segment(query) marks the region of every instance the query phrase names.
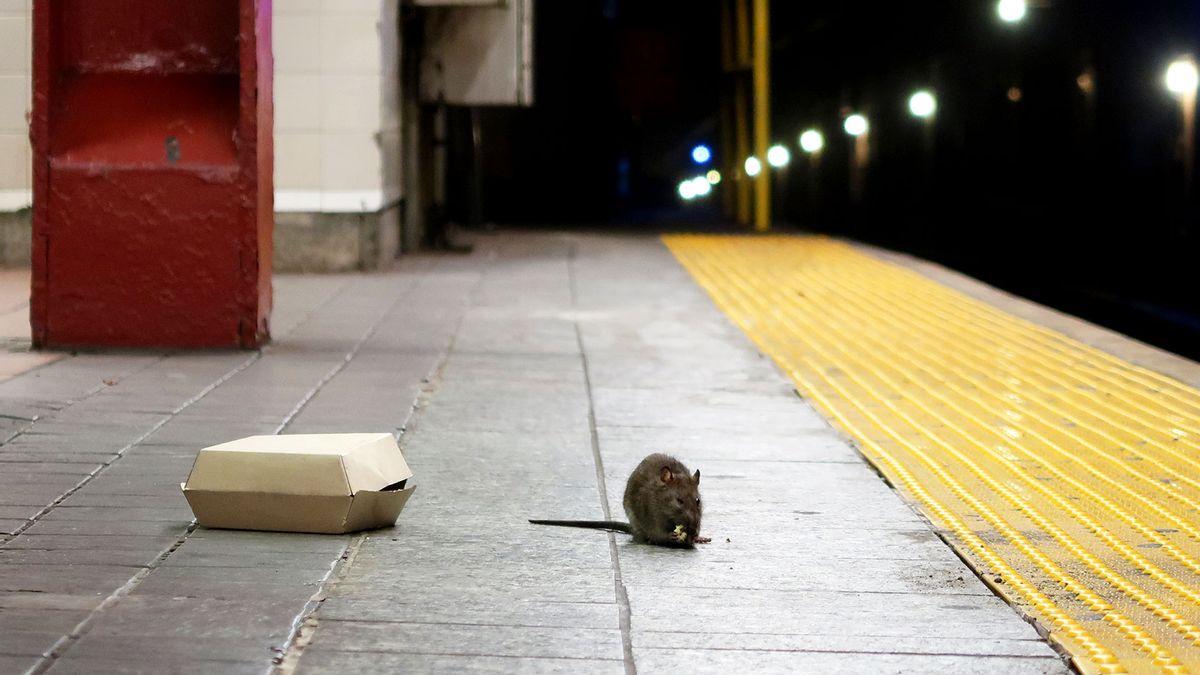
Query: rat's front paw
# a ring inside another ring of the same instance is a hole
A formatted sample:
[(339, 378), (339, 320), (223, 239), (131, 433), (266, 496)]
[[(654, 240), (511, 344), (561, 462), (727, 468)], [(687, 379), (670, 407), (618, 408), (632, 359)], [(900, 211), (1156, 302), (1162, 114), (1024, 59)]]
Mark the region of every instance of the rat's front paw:
[(699, 544), (704, 544), (711, 543), (711, 538), (698, 536), (694, 539), (694, 543)]

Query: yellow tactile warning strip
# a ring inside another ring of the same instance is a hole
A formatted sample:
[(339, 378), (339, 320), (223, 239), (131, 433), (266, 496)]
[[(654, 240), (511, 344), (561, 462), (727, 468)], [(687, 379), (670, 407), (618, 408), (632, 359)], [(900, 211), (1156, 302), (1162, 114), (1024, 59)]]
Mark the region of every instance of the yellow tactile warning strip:
[(726, 313), (797, 382), (798, 389), (858, 442), (862, 452), (941, 529), (992, 587), (1038, 622), (1085, 673), (1200, 672), (1200, 391), (1009, 315), (902, 268), (879, 261), (838, 242), (818, 237), (742, 237), (682, 235), (665, 237), (666, 244)]

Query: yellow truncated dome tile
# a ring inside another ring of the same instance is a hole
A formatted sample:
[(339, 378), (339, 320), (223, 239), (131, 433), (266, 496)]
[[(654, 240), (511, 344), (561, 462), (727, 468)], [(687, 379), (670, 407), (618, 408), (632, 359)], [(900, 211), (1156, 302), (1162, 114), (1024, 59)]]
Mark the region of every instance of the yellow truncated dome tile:
[(323, 533), (340, 533), (393, 525), (414, 489), (406, 486), (412, 474), (393, 436), (388, 433), (359, 433), (351, 434), (313, 434), (247, 437), (200, 450), (186, 483), (181, 486), (199, 524), (205, 527)]
[(823, 237), (733, 237), (684, 235), (664, 238), (675, 256), (734, 322), (795, 381), (799, 392), (856, 441), (864, 456), (921, 510), (991, 587), (1038, 624), (1083, 673), (1180, 673), (1200, 671), (1200, 391), (982, 303), (924, 277)]

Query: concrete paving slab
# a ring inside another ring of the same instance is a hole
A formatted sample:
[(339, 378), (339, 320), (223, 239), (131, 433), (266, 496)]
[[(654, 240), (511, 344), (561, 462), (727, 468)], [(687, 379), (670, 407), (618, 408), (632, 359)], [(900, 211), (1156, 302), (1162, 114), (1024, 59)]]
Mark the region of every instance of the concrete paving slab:
[(600, 660), (569, 658), (540, 658), (520, 657), (374, 653), (356, 653), (345, 651), (324, 650), (316, 652), (300, 663), (297, 673), (327, 673), (366, 672), (371, 670), (428, 673), (432, 675), (467, 673), (504, 675), (517, 672), (537, 675), (567, 673), (574, 675), (620, 675), (626, 672), (621, 660)]
[(323, 622), (312, 644), (315, 650), (327, 643), (335, 645), (339, 651), (474, 656), (501, 656), (546, 658), (619, 659), (622, 655), (621, 632), (613, 629), (443, 624), (423, 624), (390, 622), (332, 621)]
[(1045, 675), (1070, 672), (1060, 660), (1053, 657), (1042, 658), (911, 654), (837, 653), (805, 652), (777, 652), (742, 650), (688, 650), (668, 649), (642, 649), (638, 661), (639, 672), (652, 673), (692, 672), (697, 673), (753, 672), (764, 673), (822, 673), (829, 674), (892, 673), (942, 675), (949, 673), (960, 675), (990, 675), (1000, 672), (1010, 675)]
[(440, 402), (422, 415), (423, 423), (429, 427), (463, 430), (499, 431), (512, 433), (535, 434), (544, 431), (555, 433), (573, 433), (584, 435), (588, 433), (588, 412), (586, 406), (577, 401), (544, 400), (535, 408), (519, 400), (493, 399), (479, 402)]
[(73, 486), (82, 479), (79, 475), (50, 472), (44, 468), (34, 467), (41, 470), (29, 470), (18, 472), (10, 472), (6, 471), (0, 475), (0, 486), (24, 486), (41, 485), (67, 487)]
[(223, 600), (257, 604), (276, 601), (290, 603), (299, 614), (319, 585), (316, 581), (299, 584), (281, 582), (271, 584), (222, 579), (198, 579), (187, 576), (161, 574), (154, 571), (131, 592), (129, 597), (152, 596)]
[(59, 519), (85, 521), (119, 521), (123, 522), (144, 521), (179, 523), (191, 521), (191, 511), (185, 504), (176, 504), (172, 506), (163, 506), (148, 508), (116, 506), (81, 506), (62, 504), (44, 518), (47, 522)]
[(56, 470), (55, 465), (61, 464), (78, 465), (92, 467), (104, 464), (116, 458), (115, 454), (106, 452), (94, 453), (60, 453), (49, 451), (39, 451), (31, 452), (27, 450), (9, 449), (5, 446), (0, 446), (0, 468), (7, 470), (10, 463), (42, 463), (52, 471)]
[(7, 565), (35, 566), (48, 565), (67, 565), (80, 564), (112, 566), (113, 565), (143, 568), (159, 551), (131, 549), (90, 549), (86, 561), (82, 560), (76, 549), (56, 550), (6, 548), (0, 550), (0, 566)]
[(150, 655), (149, 661), (175, 665), (180, 671), (189, 670), (191, 664), (214, 660), (248, 663), (258, 663), (260, 673), (277, 652), (271, 649), (280, 647), (262, 639), (185, 637), (156, 635), (127, 635), (91, 632), (80, 639), (69, 651), (69, 658), (83, 662), (94, 659), (121, 661), (137, 663), (130, 655)]
[(5, 519), (0, 519), (0, 534), (13, 534), (25, 527), (28, 522), (28, 519), (16, 518), (9, 518)]
[(96, 625), (89, 635), (97, 637), (108, 635), (144, 638), (215, 640), (231, 640), (252, 637), (268, 645), (280, 645), (287, 637), (296, 607), (289, 601), (268, 601), (252, 606), (240, 601), (207, 598), (173, 597), (140, 595), (128, 597), (104, 615), (104, 620)]
[(54, 662), (47, 672), (57, 675), (158, 675), (166, 673), (177, 675), (260, 675), (263, 671), (262, 658), (257, 658), (246, 662), (219, 660), (204, 657), (181, 659), (170, 656), (152, 656), (133, 661), (123, 658), (105, 658), (86, 653), (82, 655), (69, 655)]
[(223, 569), (226, 574), (240, 575), (242, 568), (253, 568), (277, 570), (294, 570), (325, 571), (331, 567), (331, 554), (327, 552), (307, 554), (292, 553), (271, 555), (259, 550), (229, 547), (223, 552), (212, 552), (200, 551), (189, 542), (161, 565), (165, 568), (174, 567), (207, 567)]
[(43, 633), (53, 633), (64, 634), (69, 632), (86, 616), (88, 612), (77, 610), (43, 609), (25, 609), (4, 608), (0, 610), (0, 632), (21, 631)]
[[(628, 586), (703, 588), (719, 589), (726, 588), (777, 590), (815, 590), (848, 592), (917, 593), (990, 596), (991, 592), (972, 575), (964, 574), (959, 560), (951, 555), (934, 557), (920, 561), (871, 558), (830, 558), (820, 549), (810, 548), (808, 556), (773, 557), (769, 554), (740, 558), (724, 547), (723, 540), (709, 546), (702, 556), (662, 555), (657, 552), (644, 552), (645, 547), (630, 544), (622, 547), (624, 578)], [(830, 569), (838, 570), (836, 575), (829, 574)]]
[(383, 623), (392, 622), (422, 624), (451, 624), (460, 623), (467, 619), (478, 625), (575, 628), (619, 630), (619, 610), (615, 601), (604, 603), (537, 601), (521, 601), (508, 603), (470, 602), (460, 601), (450, 606), (410, 601), (339, 595), (328, 599), (322, 604), (320, 612), (323, 620), (360, 621)]
[[(615, 603), (613, 582), (600, 580), (556, 585), (541, 583), (539, 579), (527, 578), (521, 580), (526, 586), (516, 586), (491, 581), (486, 577), (478, 579), (461, 579), (452, 586), (431, 588), (405, 582), (377, 580), (369, 572), (358, 579), (348, 579), (337, 582), (335, 597), (389, 601), (428, 605), (455, 603), (467, 607), (484, 605), (489, 602), (500, 605), (527, 602), (562, 603)], [(464, 620), (472, 619), (471, 615), (465, 615)]]
[(773, 435), (761, 430), (736, 433), (723, 430), (598, 426), (597, 433), (601, 446), (615, 457), (628, 458), (640, 458), (652, 450), (679, 454), (698, 466), (717, 460), (735, 459), (741, 462), (769, 462), (785, 463), (838, 462), (859, 466), (862, 460), (845, 442), (829, 429), (817, 429), (787, 434)]
[(158, 552), (164, 550), (177, 540), (177, 535), (136, 535), (128, 536), (91, 533), (77, 534), (42, 534), (26, 531), (19, 537), (4, 543), (3, 550), (39, 549), (44, 550), (64, 550), (71, 549), (85, 551), (102, 549), (109, 550), (129, 549)]
[(50, 609), (63, 611), (76, 610), (90, 611), (99, 604), (100, 599), (91, 595), (75, 595), (48, 593), (32, 591), (0, 591), (0, 608), (13, 609)]
[(828, 633), (811, 635), (643, 631), (633, 630), (632, 637), (634, 646), (652, 650), (668, 648), (682, 650), (773, 652), (816, 652), (834, 654), (858, 653), (955, 656), (987, 656), (1035, 658), (1056, 658), (1055, 654), (1042, 639), (990, 639), (984, 636), (946, 638), (937, 636), (909, 637), (850, 635)]
[(29, 518), (37, 512), (39, 508), (35, 506), (0, 506), (0, 520), (21, 520)]
[(37, 592), (70, 595), (105, 594), (125, 583), (131, 575), (129, 566), (105, 565), (53, 565), (41, 564), (36, 566), (18, 565), (0, 565), (0, 592)]
[(0, 672), (11, 673), (24, 673), (36, 663), (36, 658), (31, 656), (27, 657), (6, 655), (0, 652)]
[(596, 426), (655, 427), (692, 429), (717, 429), (727, 432), (750, 432), (768, 428), (781, 435), (827, 429), (828, 423), (796, 398), (781, 394), (770, 396), (730, 392), (694, 393), (675, 395), (659, 390), (625, 389), (595, 389)]
[(227, 530), (198, 527), (180, 548), (180, 552), (243, 552), (247, 554), (258, 553), (278, 553), (292, 555), (323, 554), (329, 556), (340, 556), (350, 540), (349, 536)]
[(109, 455), (118, 454), (127, 449), (132, 441), (136, 440), (139, 436), (121, 433), (116, 435), (102, 436), (94, 436), (85, 433), (67, 434), (51, 434), (32, 429), (18, 438), (58, 452), (69, 453), (89, 453)]
[[(11, 630), (0, 633), (0, 655), (11, 657), (23, 657), (22, 662), (26, 668), (31, 667), (36, 663), (37, 658), (49, 650), (61, 636), (60, 631), (41, 632), (18, 630)], [(7, 672), (25, 672), (23, 669), (19, 671), (4, 671)]]
[(60, 503), (59, 508), (90, 507), (121, 507), (156, 510), (161, 509), (173, 510), (188, 509), (186, 499), (181, 492), (157, 495), (139, 495), (95, 494), (85, 491), (71, 494)]
[(633, 627), (639, 630), (712, 632), (714, 626), (722, 626), (732, 633), (763, 634), (831, 634), (900, 637), (919, 637), (925, 635), (960, 638), (985, 636), (991, 639), (1035, 639), (1036, 634), (1029, 625), (1014, 617), (1003, 601), (993, 596), (966, 596), (930, 592), (896, 593), (773, 590), (737, 587), (707, 588), (629, 586), (629, 598)]
[(48, 474), (61, 474), (66, 481), (70, 476), (76, 481), (95, 472), (97, 465), (68, 464), (40, 462), (15, 462), (5, 463), (2, 467), (8, 480), (16, 482), (26, 475), (32, 478), (41, 478)]

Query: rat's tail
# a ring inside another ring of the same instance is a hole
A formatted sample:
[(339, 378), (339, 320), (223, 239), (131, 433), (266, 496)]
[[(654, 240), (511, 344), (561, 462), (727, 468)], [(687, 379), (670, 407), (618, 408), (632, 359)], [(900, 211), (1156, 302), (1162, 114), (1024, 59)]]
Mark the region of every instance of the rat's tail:
[(631, 526), (627, 523), (616, 521), (597, 521), (575, 520), (534, 520), (532, 519), (528, 521), (533, 524), (597, 529), (601, 529), (631, 534)]

